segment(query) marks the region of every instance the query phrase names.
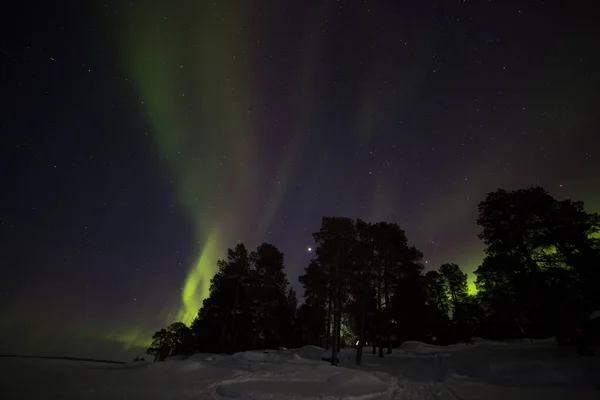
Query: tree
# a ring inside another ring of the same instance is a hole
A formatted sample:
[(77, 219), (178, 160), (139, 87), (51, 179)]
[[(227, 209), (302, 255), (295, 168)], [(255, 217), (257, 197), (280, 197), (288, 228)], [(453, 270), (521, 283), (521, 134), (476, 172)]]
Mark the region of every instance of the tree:
[(292, 287), (289, 287), (287, 294), (287, 301), (288, 311), (292, 317), (292, 321), (295, 320), (296, 315), (298, 306), (298, 300), (296, 292)]
[(286, 297), (286, 305), (284, 317), (280, 323), (280, 334), (284, 339), (284, 343), (286, 347), (298, 347), (298, 344), (301, 342), (299, 332), (295, 329), (299, 326), (297, 325), (298, 307), (298, 300), (296, 292), (292, 287), (289, 287)]
[(570, 298), (582, 298), (580, 302), (566, 302), (572, 309), (560, 313), (581, 316), (600, 305), (600, 297), (595, 289), (599, 281), (598, 266), (600, 262), (600, 253), (595, 236), (599, 230), (600, 220), (598, 214), (587, 213), (582, 202), (567, 200), (557, 201), (542, 188), (534, 187), (510, 192), (502, 190), (490, 193), (479, 205), (478, 223), (483, 229), (479, 236), (486, 245), (486, 259), (476, 272), (481, 298), (488, 313), (492, 312), (506, 324), (512, 319), (523, 337), (527, 332), (538, 335), (547, 335), (560, 317), (549, 308), (551, 304), (556, 307), (555, 299), (567, 290), (565, 286), (556, 284), (556, 277), (565, 275), (560, 270), (573, 271), (571, 278), (576, 285), (567, 285)]
[(252, 266), (250, 278), (250, 294), (249, 299), (254, 317), (253, 324), (255, 328), (254, 348), (272, 348), (282, 346), (286, 339), (283, 333), (291, 333), (291, 327), (293, 323), (294, 311), (290, 310), (290, 302), (288, 290), (288, 281), (284, 269), (283, 254), (274, 246), (263, 242), (250, 256)]
[(490, 193), (479, 205), (479, 216), (477, 222), (483, 229), (479, 236), (487, 246), (486, 254), (490, 255), (513, 256), (519, 259), (525, 272), (535, 272), (550, 266), (560, 266), (573, 268), (582, 277), (588, 278), (598, 274), (593, 262), (598, 261), (598, 239), (594, 238), (600, 230), (600, 216), (596, 213), (586, 213), (583, 202), (576, 202), (569, 200), (558, 201), (551, 196), (540, 186), (509, 192), (502, 190)]
[(511, 192), (500, 190), (488, 194), (485, 199), (478, 205), (479, 215), (477, 222), (483, 229), (479, 236), (487, 247), (485, 251), (487, 255), (500, 255), (513, 256), (520, 260), (525, 268), (533, 272), (539, 268), (532, 257), (532, 251), (543, 245), (542, 233), (544, 229), (545, 220), (549, 217), (555, 201), (543, 188), (535, 187)]
[(318, 261), (318, 265), (323, 266), (328, 278), (329, 301), (329, 308), (333, 323), (333, 329), (332, 354), (331, 361), (333, 365), (337, 365), (340, 342), (342, 309), (348, 298), (345, 290), (352, 264), (351, 251), (357, 238), (354, 220), (347, 218), (339, 218), (323, 217), (319, 232), (312, 234), (317, 245), (315, 251)]
[(524, 334), (522, 322), (524, 318), (523, 312), (525, 306), (522, 302), (522, 296), (517, 296), (517, 292), (521, 286), (516, 282), (521, 274), (513, 272), (519, 268), (519, 262), (513, 257), (487, 256), (475, 272), (476, 278), (475, 284), (478, 290), (478, 297), (486, 317), (486, 321), (484, 329), (491, 338), (510, 337)]
[(192, 330), (182, 322), (175, 322), (167, 327), (167, 336), (168, 334), (171, 350), (171, 355), (189, 355), (194, 353), (194, 347), (192, 334)]
[(440, 272), (433, 270), (426, 272), (423, 282), (426, 288), (427, 298), (427, 302), (433, 306), (436, 307), (440, 314), (448, 315), (450, 308), (447, 284), (445, 277)]
[[(408, 335), (416, 335), (414, 319), (422, 317), (425, 301), (420, 282), (423, 267), (420, 262), (422, 255), (416, 248), (408, 246), (405, 233), (397, 224), (382, 222), (373, 224), (347, 218), (323, 218), (320, 231), (314, 234), (317, 256), (306, 269), (300, 280), (305, 289), (305, 306), (301, 308), (302, 315), (313, 307), (313, 311), (324, 310), (326, 335), (332, 331), (332, 363), (336, 364), (340, 343), (342, 318), (346, 327), (358, 333), (356, 362), (360, 365), (363, 349), (368, 331), (375, 355), (378, 344), (380, 358), (384, 353), (384, 339), (387, 339), (387, 352), (391, 353), (392, 337), (401, 331)], [(415, 304), (421, 306), (417, 311)]]
[(404, 232), (395, 224), (390, 224), (383, 222), (379, 222), (371, 227), (374, 245), (374, 259), (377, 300), (376, 319), (376, 336), (379, 346), (379, 356), (383, 357), (384, 336), (390, 343), (391, 337), (391, 314), (390, 316), (392, 290), (394, 283), (397, 283), (401, 276), (397, 268), (401, 266), (403, 253), (407, 248), (407, 240)]
[(366, 342), (367, 320), (369, 313), (372, 317), (376, 308), (376, 292), (373, 286), (373, 273), (375, 249), (373, 233), (371, 225), (361, 220), (356, 221), (357, 241), (353, 249), (353, 269), (350, 280), (350, 293), (353, 301), (349, 304), (351, 314), (355, 316), (353, 325), (355, 329), (359, 333), (356, 357), (356, 364), (360, 365), (362, 360), (363, 348)]
[(169, 355), (171, 348), (171, 341), (168, 333), (166, 329), (163, 328), (153, 334), (152, 339), (152, 343), (150, 347), (146, 350), (146, 354), (150, 355), (154, 357), (153, 362), (162, 361)]
[(462, 272), (457, 264), (449, 263), (440, 266), (439, 270), (446, 282), (452, 305), (453, 318), (458, 321), (462, 318), (463, 306), (465, 304), (468, 297), (468, 289), (467, 274)]
[(325, 347), (328, 348), (329, 332), (329, 311), (327, 307), (329, 302), (329, 278), (325, 269), (317, 260), (312, 260), (304, 270), (304, 274), (299, 276), (299, 281), (304, 289), (304, 302), (298, 311), (297, 324), (302, 330), (302, 335), (305, 343), (317, 345), (323, 345), (320, 341), (321, 336), (325, 336)]
[(252, 330), (252, 320), (249, 297), (250, 281), (250, 261), (248, 252), (244, 244), (240, 243), (227, 251), (227, 260), (221, 260), (217, 261), (218, 271), (211, 280), (209, 297), (205, 299), (196, 319), (192, 324), (192, 328), (197, 338), (196, 347), (200, 350), (232, 353), (239, 350), (251, 347), (252, 338), (249, 334)]
[[(396, 226), (398, 237), (403, 239), (397, 242), (396, 252), (388, 262), (386, 277), (388, 283), (385, 287), (390, 291), (386, 298), (390, 305), (386, 307), (387, 318), (387, 334), (388, 344), (387, 353), (391, 355), (392, 349), (391, 335), (395, 334), (398, 339), (413, 340), (423, 340), (425, 333), (426, 294), (422, 282), (422, 272), (424, 267), (421, 262), (423, 255), (415, 246), (409, 247), (403, 230), (401, 230)], [(382, 353), (380, 348), (380, 357)]]
[(181, 322), (174, 322), (166, 328), (163, 328), (156, 332), (152, 337), (153, 341), (150, 347), (146, 350), (146, 354), (150, 355), (154, 357), (154, 362), (158, 361), (162, 361), (167, 357), (173, 355), (189, 355), (193, 353), (194, 349), (191, 329)]
[(283, 253), (271, 244), (263, 243), (256, 250), (249, 254), (245, 246), (241, 243), (228, 250), (226, 260), (219, 260), (217, 264), (219, 269), (211, 281), (210, 293), (192, 324), (192, 328), (196, 342), (196, 350), (201, 351), (234, 353), (233, 352), (257, 348), (269, 348), (281, 346), (287, 343), (292, 333), (296, 305), (295, 292), (289, 290), (288, 280), (285, 273)]
[(448, 293), (447, 284), (444, 276), (437, 271), (431, 270), (426, 273), (422, 280), (422, 285), (424, 289), (425, 298), (426, 316), (426, 334), (427, 338), (435, 338), (435, 343), (447, 343), (449, 339), (448, 337), (449, 319), (450, 303)]

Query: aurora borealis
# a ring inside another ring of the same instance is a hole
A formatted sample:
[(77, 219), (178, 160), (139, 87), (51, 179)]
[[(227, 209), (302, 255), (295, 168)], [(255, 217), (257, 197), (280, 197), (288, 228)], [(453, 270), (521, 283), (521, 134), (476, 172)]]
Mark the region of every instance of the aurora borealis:
[(561, 9), (558, 2), (406, 1), (121, 1), (46, 5), (32, 13), (23, 5), (14, 4), (0, 19), (0, 76), (3, 110), (0, 125), (4, 177), (1, 222), (0, 330), (16, 352), (95, 354), (144, 345), (155, 330), (175, 320), (191, 322), (206, 295), (218, 259), (240, 240), (252, 248), (266, 240), (284, 251), (289, 278), (298, 290), (297, 277), (312, 256), (306, 250), (322, 216), (343, 216), (398, 222), (425, 256), (427, 269), (452, 261), (471, 273), (483, 259), (476, 221), (478, 203), (489, 191), (543, 185), (554, 197), (584, 200), (589, 211), (600, 211), (597, 177), (600, 166), (599, 138), (600, 66), (596, 25), (586, 9)]

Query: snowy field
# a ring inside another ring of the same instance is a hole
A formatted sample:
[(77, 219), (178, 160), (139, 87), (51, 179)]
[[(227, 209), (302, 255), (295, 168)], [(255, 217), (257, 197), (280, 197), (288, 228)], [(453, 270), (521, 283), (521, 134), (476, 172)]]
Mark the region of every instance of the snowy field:
[(343, 350), (340, 356), (340, 367), (333, 367), (320, 360), (325, 351), (311, 345), (292, 351), (246, 352), (228, 356), (197, 354), (187, 360), (170, 359), (162, 363), (140, 363), (120, 365), (78, 361), (12, 358), (0, 358), (0, 398), (5, 399), (268, 399), (341, 399), (356, 400), (379, 399), (442, 399), (446, 400), (503, 399), (517, 400), (522, 399), (600, 399), (600, 359), (596, 357), (579, 357), (573, 348), (559, 348), (551, 341), (504, 343), (479, 340), (474, 344), (439, 347), (410, 341), (383, 359), (371, 355), (366, 347), (361, 368), (354, 366), (354, 350)]

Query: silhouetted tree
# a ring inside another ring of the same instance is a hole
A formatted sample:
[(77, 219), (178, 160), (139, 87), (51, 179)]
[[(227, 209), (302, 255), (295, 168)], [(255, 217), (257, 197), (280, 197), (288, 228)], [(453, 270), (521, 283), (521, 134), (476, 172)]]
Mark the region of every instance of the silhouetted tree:
[(330, 312), (333, 324), (332, 343), (332, 354), (331, 361), (334, 366), (338, 364), (338, 354), (340, 343), (342, 310), (348, 298), (346, 287), (352, 266), (352, 259), (351, 252), (357, 238), (354, 220), (347, 218), (339, 218), (323, 217), (319, 232), (312, 234), (317, 245), (315, 251), (318, 261), (318, 265), (323, 266), (328, 278), (328, 284)]
[(154, 357), (153, 361), (163, 361), (169, 354), (171, 349), (171, 345), (169, 336), (167, 330), (163, 328), (155, 333), (152, 337), (152, 343), (150, 347), (146, 350), (146, 354), (150, 355)]
[(423, 266), (419, 263), (423, 255), (415, 248), (408, 246), (405, 232), (396, 224), (381, 222), (372, 224), (359, 220), (355, 221), (347, 218), (324, 218), (320, 231), (314, 234), (317, 258), (307, 267), (300, 281), (305, 288), (305, 297), (308, 304), (319, 298), (321, 306), (327, 313), (325, 332), (332, 330), (333, 347), (331, 360), (335, 365), (340, 343), (340, 327), (342, 319), (358, 333), (357, 364), (361, 361), (362, 351), (368, 331), (374, 350), (378, 344), (380, 358), (384, 353), (384, 339), (387, 339), (387, 352), (391, 353), (393, 335), (398, 336), (400, 332), (411, 337), (417, 335), (419, 324), (415, 324), (415, 318), (422, 318), (425, 305), (425, 295), (420, 280)]
[(275, 348), (283, 345), (286, 339), (282, 334), (290, 333), (294, 315), (290, 308), (287, 290), (289, 284), (284, 269), (283, 254), (273, 245), (264, 243), (251, 253), (250, 258), (252, 266), (250, 278), (250, 289), (249, 296), (253, 317), (254, 336), (253, 348)]
[(156, 332), (152, 337), (153, 341), (150, 347), (146, 350), (146, 354), (150, 355), (154, 357), (154, 362), (158, 361), (162, 361), (167, 357), (173, 355), (189, 355), (194, 352), (194, 348), (191, 329), (181, 322), (176, 322)]
[(232, 353), (243, 348), (251, 347), (252, 338), (246, 334), (251, 331), (252, 322), (251, 307), (252, 303), (249, 299), (251, 275), (249, 254), (245, 246), (239, 242), (234, 249), (227, 250), (227, 260), (218, 260), (218, 271), (211, 280), (210, 291), (210, 296), (205, 299), (196, 319), (192, 324), (192, 328), (196, 334), (197, 342), (196, 346), (203, 351), (212, 351)]
[(296, 329), (300, 327), (297, 325), (298, 303), (298, 299), (295, 290), (291, 287), (289, 287), (286, 297), (285, 313), (279, 325), (279, 333), (283, 340), (283, 344), (287, 347), (298, 347), (299, 343), (301, 343), (301, 339), (300, 332)]
[(285, 345), (291, 338), (296, 306), (295, 293), (289, 290), (287, 277), (284, 270), (283, 254), (273, 245), (265, 242), (249, 255), (245, 246), (240, 243), (233, 249), (228, 250), (226, 260), (219, 260), (217, 264), (219, 269), (211, 281), (210, 293), (192, 324), (197, 350), (202, 351), (231, 353), (256, 348), (271, 348)]
[(360, 365), (362, 360), (363, 348), (366, 342), (367, 328), (368, 321), (372, 326), (372, 318), (375, 314), (376, 308), (376, 293), (373, 283), (373, 273), (375, 258), (375, 253), (374, 238), (371, 224), (358, 220), (355, 225), (357, 232), (357, 240), (353, 249), (353, 268), (350, 279), (350, 294), (352, 299), (349, 305), (349, 311), (353, 318), (353, 327), (358, 334), (356, 358), (356, 364)]
[(468, 289), (467, 274), (462, 272), (457, 264), (450, 263), (441, 265), (439, 269), (446, 283), (452, 306), (452, 319), (454, 326), (456, 336), (466, 341), (469, 341), (470, 323), (471, 317), (468, 312), (469, 304), (467, 304), (468, 296)]
[(480, 204), (477, 223), (483, 228), (479, 236), (486, 246), (486, 257), (476, 271), (478, 293), (474, 297), (467, 293), (467, 275), (455, 264), (443, 264), (438, 271), (430, 271), (423, 275), (422, 253), (408, 243), (405, 232), (396, 223), (380, 222), (374, 223), (338, 217), (323, 217), (319, 231), (312, 235), (316, 243), (315, 256), (298, 279), (304, 290), (304, 301), (300, 307), (285, 274), (284, 256), (275, 246), (265, 243), (250, 254), (242, 243), (227, 251), (227, 259), (217, 261), (218, 271), (211, 280), (210, 293), (190, 328), (181, 323), (175, 323), (155, 333), (148, 353), (159, 361), (172, 354), (189, 354), (192, 350), (229, 353), (254, 348), (269, 348), (307, 343), (331, 346), (331, 363), (337, 365), (343, 324), (346, 342), (356, 333), (358, 346), (355, 361), (360, 364), (367, 337), (373, 345), (373, 354), (384, 356), (384, 346), (390, 354), (395, 340), (433, 340), (438, 343), (448, 343), (452, 336), (468, 341), (475, 331), (485, 336), (507, 337), (549, 334), (579, 320), (592, 309), (600, 307), (600, 292), (596, 288), (600, 281), (600, 216), (585, 211), (583, 203), (569, 200), (557, 201), (542, 188), (534, 187), (510, 192), (500, 190), (488, 194)]
[[(417, 263), (407, 265), (413, 268), (407, 270), (395, 284), (390, 313), (392, 320), (387, 324), (393, 324), (394, 328), (393, 332), (399, 341), (414, 340), (424, 341), (427, 336), (427, 319), (426, 294), (424, 285), (422, 284), (421, 265)], [(391, 353), (391, 342), (388, 342), (388, 354)]]
[(193, 354), (194, 350), (194, 346), (192, 334), (192, 330), (182, 322), (175, 322), (167, 327), (167, 335), (168, 335), (171, 348), (171, 355), (188, 355)]
[(451, 263), (440, 265), (439, 272), (441, 273), (447, 284), (447, 288), (452, 302), (452, 310), (454, 314), (460, 313), (460, 305), (466, 301), (468, 294), (468, 289), (467, 274), (461, 271), (458, 265)]
[(431, 270), (426, 273), (422, 280), (422, 284), (425, 294), (425, 303), (426, 309), (425, 314), (427, 337), (433, 339), (437, 343), (448, 343), (449, 316), (450, 304), (446, 281), (443, 275), (437, 271)]
[[(423, 267), (419, 264), (422, 254), (415, 248), (408, 248), (405, 232), (396, 224), (383, 222), (379, 222), (371, 227), (374, 239), (375, 257), (374, 263), (376, 272), (375, 276), (377, 297), (376, 328), (379, 347), (379, 356), (383, 358), (384, 337), (387, 341), (388, 353), (391, 353), (391, 339), (393, 328), (393, 322), (402, 319), (402, 314), (408, 314), (403, 304), (411, 296), (407, 293), (413, 289), (408, 287), (412, 284), (418, 286), (418, 278)], [(392, 304), (396, 305), (395, 310), (396, 317), (395, 319)]]
[(428, 299), (427, 301), (438, 309), (440, 313), (447, 315), (450, 311), (450, 306), (447, 282), (444, 276), (439, 271), (431, 270), (426, 273), (424, 277), (423, 284), (425, 285)]
[[(299, 276), (299, 281), (304, 289), (304, 302), (298, 312), (297, 321), (297, 325), (302, 329), (303, 341), (309, 344), (324, 346), (328, 349), (329, 333), (329, 316), (328, 304), (330, 299), (329, 292), (329, 280), (326, 269), (320, 264), (318, 260), (312, 260), (305, 269), (303, 274)], [(325, 340), (325, 344), (319, 341), (323, 336)]]
[[(599, 215), (585, 212), (583, 203), (569, 200), (557, 201), (539, 186), (510, 192), (501, 190), (488, 194), (485, 200), (479, 204), (479, 217), (477, 222), (483, 229), (479, 236), (485, 242), (487, 257), (476, 272), (482, 305), (489, 319), (507, 326), (516, 326), (521, 337), (527, 334), (546, 335), (559, 324), (556, 320), (568, 315), (581, 317), (599, 305), (599, 297), (594, 289), (598, 282), (598, 269), (600, 254), (594, 235), (599, 229)], [(580, 299), (580, 301), (568, 301), (558, 308), (554, 299), (568, 294), (569, 299)], [(557, 276), (568, 279), (572, 284), (558, 284)], [(561, 270), (572, 271), (574, 274), (564, 274)]]
[(478, 290), (478, 297), (486, 317), (484, 331), (493, 338), (521, 336), (524, 332), (522, 322), (524, 318), (523, 312), (525, 305), (521, 303), (521, 299), (516, 293), (519, 286), (516, 281), (520, 273), (512, 272), (519, 268), (519, 262), (512, 257), (487, 256), (475, 272), (476, 278), (475, 284)]

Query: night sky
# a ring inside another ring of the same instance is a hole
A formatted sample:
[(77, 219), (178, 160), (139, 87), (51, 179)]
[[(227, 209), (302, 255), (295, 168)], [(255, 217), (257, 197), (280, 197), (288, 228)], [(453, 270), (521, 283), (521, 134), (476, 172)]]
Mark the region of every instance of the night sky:
[(116, 1), (10, 2), (0, 14), (0, 160), (2, 171), (0, 210), (0, 353), (125, 357), (123, 346), (144, 346), (154, 331), (177, 319), (189, 323), (204, 299), (217, 259), (240, 240), (251, 248), (267, 240), (285, 252), (288, 275), (301, 295), (297, 278), (312, 256), (307, 250), (323, 216), (343, 216), (396, 222), (406, 230), (409, 241), (423, 251), (427, 269), (454, 261), (470, 273), (481, 263), (483, 246), (476, 236), (477, 205), (489, 191), (543, 185), (554, 197), (584, 200), (589, 211), (600, 211), (600, 108), (600, 34), (592, 8), (578, 8), (578, 2), (473, 0), (417, 1)]

